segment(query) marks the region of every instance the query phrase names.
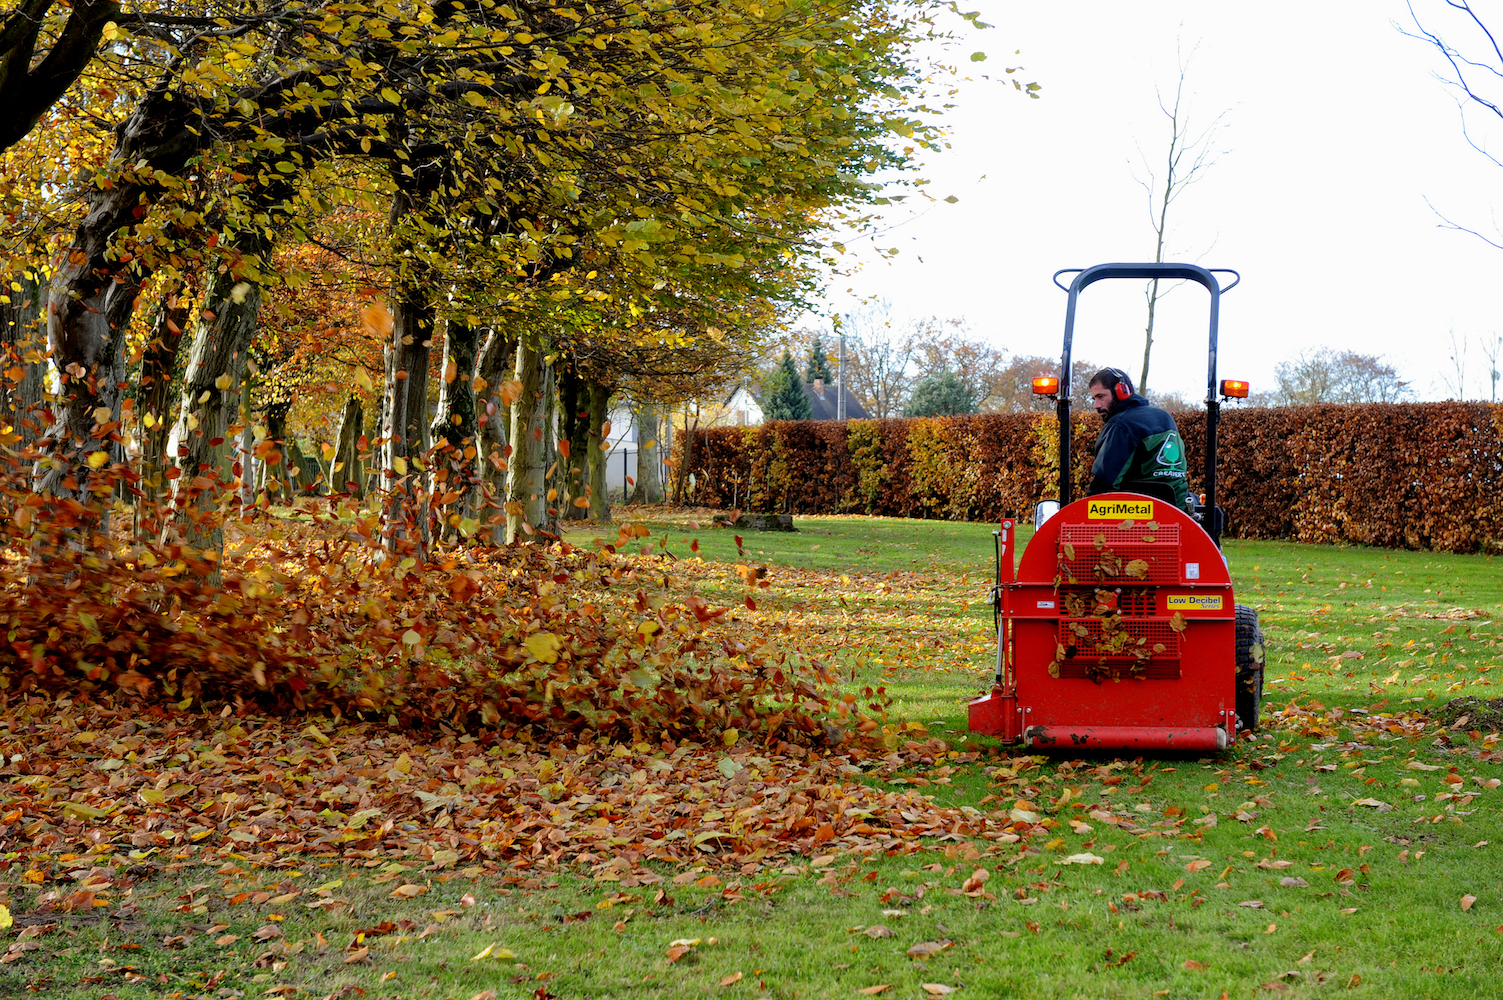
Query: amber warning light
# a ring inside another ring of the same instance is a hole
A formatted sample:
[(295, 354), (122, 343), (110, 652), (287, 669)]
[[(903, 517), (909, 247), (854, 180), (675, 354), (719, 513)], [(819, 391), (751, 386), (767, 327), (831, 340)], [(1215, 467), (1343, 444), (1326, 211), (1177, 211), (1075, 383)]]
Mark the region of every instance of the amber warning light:
[(1032, 393), (1040, 395), (1053, 395), (1058, 393), (1059, 387), (1059, 379), (1055, 377), (1036, 377), (1031, 380), (1032, 388)]
[(1250, 386), (1246, 381), (1226, 379), (1221, 381), (1221, 396), (1231, 398), (1248, 398)]

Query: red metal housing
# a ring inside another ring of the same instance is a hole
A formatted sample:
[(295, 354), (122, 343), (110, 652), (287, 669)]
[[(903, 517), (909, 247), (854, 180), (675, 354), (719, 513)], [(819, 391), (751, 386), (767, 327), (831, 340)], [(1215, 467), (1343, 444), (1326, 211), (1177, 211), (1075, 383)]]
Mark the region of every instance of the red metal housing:
[(1044, 523), (1029, 542), (1014, 573), (1010, 522), (1003, 522), (998, 577), (999, 648), (997, 681), (992, 692), (969, 705), (970, 730), (1041, 749), (1217, 750), (1235, 737), (1236, 611), (1230, 578), (1221, 550), (1193, 518), (1170, 503), (1134, 494), (1114, 493), (1088, 497), (1065, 506)]

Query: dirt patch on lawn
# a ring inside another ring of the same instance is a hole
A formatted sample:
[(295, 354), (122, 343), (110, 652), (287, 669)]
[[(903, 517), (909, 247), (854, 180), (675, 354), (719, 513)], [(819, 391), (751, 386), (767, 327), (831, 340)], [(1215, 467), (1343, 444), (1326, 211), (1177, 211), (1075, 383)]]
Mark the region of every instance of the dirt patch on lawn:
[(1433, 718), (1437, 723), (1449, 729), (1464, 719), (1463, 728), (1480, 730), (1484, 732), (1503, 732), (1503, 698), (1486, 699), (1473, 696), (1454, 698), (1434, 711)]

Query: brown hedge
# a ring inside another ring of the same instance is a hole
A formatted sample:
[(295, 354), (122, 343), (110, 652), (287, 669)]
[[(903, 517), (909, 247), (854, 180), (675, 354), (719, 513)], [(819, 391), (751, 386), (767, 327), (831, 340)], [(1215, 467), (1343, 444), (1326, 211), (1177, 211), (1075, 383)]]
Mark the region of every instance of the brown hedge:
[[(1503, 547), (1503, 404), (1446, 402), (1224, 410), (1218, 431), (1218, 489), (1230, 536), (1470, 552)], [(1037, 498), (1057, 495), (1057, 424), (1052, 414), (1028, 413), (897, 420), (775, 422), (747, 428), (716, 428), (700, 432), (693, 459), (694, 501), (705, 505), (806, 514), (847, 513), (966, 520), (1027, 516)], [(1088, 482), (1088, 457), (1100, 423), (1093, 414), (1077, 414), (1072, 424), (1073, 478), (1079, 496)], [(1187, 445), (1193, 490), (1203, 491), (1204, 410), (1175, 414)]]

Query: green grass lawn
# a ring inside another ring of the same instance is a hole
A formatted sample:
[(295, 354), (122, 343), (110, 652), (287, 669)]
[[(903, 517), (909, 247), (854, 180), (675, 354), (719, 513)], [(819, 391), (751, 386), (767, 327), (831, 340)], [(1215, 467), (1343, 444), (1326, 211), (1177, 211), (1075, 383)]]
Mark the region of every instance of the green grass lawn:
[[(0, 994), (50, 997), (265, 996), (431, 998), (849, 997), (1200, 998), (1232, 997), (1495, 998), (1503, 987), (1503, 756), (1494, 753), (1498, 723), (1481, 704), (1453, 728), (1432, 715), (1454, 697), (1490, 698), (1501, 669), (1499, 568), (1494, 558), (1229, 540), (1226, 550), (1240, 601), (1260, 609), (1268, 645), (1264, 727), (1219, 757), (1047, 757), (1017, 753), (965, 731), (965, 703), (987, 685), (992, 663), (992, 526), (859, 518), (798, 518), (799, 533), (743, 535), (664, 513), (648, 520), (664, 591), (695, 590), (736, 611), (736, 627), (772, 633), (791, 650), (838, 665), (847, 688), (886, 687), (891, 722), (922, 724), (927, 740), (853, 762), (850, 779), (974, 809), (1022, 831), (982, 840), (958, 832), (907, 851), (810, 855), (771, 867), (658, 869), (652, 881), (600, 883), (577, 869), (506, 874), (311, 861), (304, 871), (157, 869), (143, 878), (126, 921), (62, 915), (40, 951), (0, 965)], [(748, 587), (737, 566), (766, 567), (765, 586)], [(586, 525), (568, 536), (577, 545), (604, 533)], [(392, 892), (409, 882), (425, 890), (411, 899)], [(228, 904), (242, 881), (251, 900)]]

